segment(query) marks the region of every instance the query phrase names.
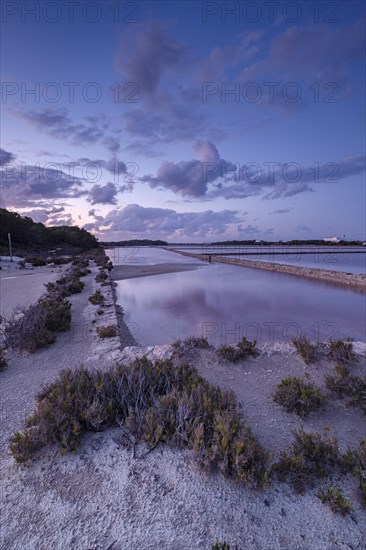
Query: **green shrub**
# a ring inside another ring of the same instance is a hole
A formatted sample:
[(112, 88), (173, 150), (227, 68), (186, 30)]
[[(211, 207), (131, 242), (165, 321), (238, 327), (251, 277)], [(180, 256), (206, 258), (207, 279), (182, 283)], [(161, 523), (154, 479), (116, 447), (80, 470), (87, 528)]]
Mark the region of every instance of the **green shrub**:
[(102, 269), (97, 273), (97, 274), (95, 278), (96, 281), (99, 282), (104, 282), (108, 277), (107, 273)]
[(47, 264), (46, 260), (42, 258), (33, 257), (29, 257), (25, 259), (25, 262), (28, 263), (32, 264), (34, 267), (43, 266), (47, 265)]
[(96, 313), (99, 315), (103, 315), (105, 311), (103, 309), (99, 308)]
[(7, 321), (5, 326), (4, 333), (6, 345), (15, 349), (24, 349), (30, 352), (35, 352), (37, 349), (45, 347), (53, 343), (56, 338), (55, 332), (65, 331), (69, 329), (71, 320), (71, 312), (70, 314), (71, 303), (56, 296), (50, 297), (42, 298), (36, 303), (26, 308), (16, 309), (13, 318)]
[(217, 351), (218, 355), (226, 359), (231, 362), (237, 362), (250, 356), (255, 356), (259, 353), (256, 348), (256, 341), (251, 342), (244, 338), (233, 346), (227, 345), (223, 345), (219, 347)]
[(294, 440), (289, 450), (285, 450), (281, 452), (281, 456), (279, 461), (273, 465), (272, 470), (280, 481), (289, 481), (297, 493), (304, 493), (306, 486), (311, 486), (315, 479), (326, 477), (332, 474), (336, 468), (340, 467), (342, 463), (341, 456), (339, 451), (337, 438), (322, 438), (321, 434), (317, 433), (307, 433), (302, 428), (294, 432)]
[(54, 263), (54, 265), (62, 265), (67, 264), (71, 262), (71, 260), (70, 258), (60, 257), (55, 257), (57, 258), (53, 258), (50, 262)]
[(94, 294), (89, 297), (89, 301), (94, 305), (100, 305), (104, 304), (104, 298), (100, 291), (98, 290), (96, 290)]
[(65, 289), (67, 293), (67, 295), (73, 295), (71, 294), (81, 293), (85, 285), (83, 282), (77, 279), (71, 279), (69, 283), (65, 286)]
[(4, 348), (0, 346), (0, 372), (6, 368), (7, 366), (7, 361), (5, 353), (5, 349)]
[(338, 486), (334, 488), (332, 487), (327, 488), (327, 490), (321, 489), (317, 494), (318, 498), (325, 504), (329, 505), (331, 509), (334, 513), (338, 513), (345, 517), (351, 511), (352, 507), (351, 502), (343, 496), (341, 489)]
[(207, 338), (194, 336), (190, 336), (183, 341), (177, 339), (172, 345), (173, 348), (180, 351), (183, 351), (196, 348), (203, 349), (207, 349), (210, 347)]
[(292, 342), (296, 348), (297, 351), (301, 356), (306, 364), (309, 364), (314, 362), (316, 358), (316, 350), (317, 350), (316, 346), (310, 343), (308, 337), (305, 335), (303, 335), (298, 338), (293, 339)]
[(361, 438), (358, 449), (353, 449), (349, 448), (342, 458), (342, 468), (345, 473), (351, 473), (357, 477), (359, 482), (360, 495), (362, 504), (366, 509), (366, 440)]
[(237, 545), (231, 549), (231, 547), (228, 543), (224, 542), (215, 542), (212, 547), (212, 550), (240, 550), (239, 549)]
[(366, 376), (363, 378), (352, 375), (347, 367), (339, 365), (335, 367), (335, 375), (327, 375), (325, 380), (328, 391), (335, 396), (339, 398), (348, 398), (348, 403), (351, 405), (359, 406), (366, 415)]
[(234, 394), (209, 385), (190, 365), (175, 365), (169, 361), (152, 363), (145, 358), (141, 358), (128, 365), (119, 365), (108, 371), (89, 371), (83, 367), (64, 371), (38, 395), (35, 413), (28, 421), (24, 432), (13, 436), (11, 449), (16, 460), (22, 463), (24, 455), (28, 459), (37, 447), (56, 443), (63, 452), (77, 449), (84, 433), (98, 430), (106, 426), (124, 424), (136, 438), (145, 441), (151, 448), (164, 441), (169, 441), (178, 446), (193, 449), (199, 464), (209, 469), (215, 466), (226, 476), (257, 486), (267, 482), (267, 454), (255, 439), (248, 426), (241, 417)]
[(353, 345), (352, 340), (349, 339), (345, 341), (339, 340), (329, 340), (329, 358), (334, 361), (339, 365), (344, 365), (351, 362), (355, 361), (357, 357), (353, 350)]
[(303, 417), (307, 416), (311, 412), (317, 410), (323, 406), (325, 401), (325, 394), (321, 390), (311, 383), (307, 383), (303, 380), (297, 377), (289, 377), (284, 379), (276, 386), (273, 398), (275, 402), (279, 404), (289, 413), (294, 412), (298, 415)]
[(107, 338), (114, 337), (118, 335), (118, 331), (116, 327), (112, 325), (108, 325), (110, 326), (97, 327), (97, 333), (100, 338)]

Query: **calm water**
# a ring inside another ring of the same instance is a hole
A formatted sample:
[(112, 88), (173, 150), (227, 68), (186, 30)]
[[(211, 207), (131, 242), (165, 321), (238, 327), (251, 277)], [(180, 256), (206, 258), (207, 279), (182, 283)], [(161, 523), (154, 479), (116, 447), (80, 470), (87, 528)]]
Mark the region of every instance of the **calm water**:
[[(200, 264), (196, 270), (119, 281), (117, 289), (118, 301), (125, 311), (125, 318), (136, 339), (143, 345), (164, 344), (193, 334), (207, 336), (213, 344), (236, 341), (243, 336), (262, 342), (272, 340), (286, 340), (302, 333), (307, 333), (312, 340), (321, 341), (333, 338), (350, 336), (358, 340), (365, 340), (365, 295), (323, 283), (318, 283), (286, 275), (230, 265), (201, 263), (161, 249), (141, 249), (134, 255), (135, 261), (128, 264), (170, 263), (186, 261)], [(114, 263), (124, 264), (124, 259), (115, 251), (109, 251), (111, 258), (120, 259)]]
[(225, 256), (225, 253), (235, 253), (234, 258), (277, 263), (304, 267), (317, 268), (363, 274), (366, 273), (366, 246), (360, 254), (360, 247), (355, 248), (349, 247), (350, 248), (342, 247), (342, 254), (336, 253), (340, 247), (327, 247), (326, 249), (318, 247), (267, 247), (263, 246), (253, 247), (244, 246), (230, 247), (218, 246), (216, 247), (201, 247), (183, 248), (180, 250), (200, 254), (218, 253)]

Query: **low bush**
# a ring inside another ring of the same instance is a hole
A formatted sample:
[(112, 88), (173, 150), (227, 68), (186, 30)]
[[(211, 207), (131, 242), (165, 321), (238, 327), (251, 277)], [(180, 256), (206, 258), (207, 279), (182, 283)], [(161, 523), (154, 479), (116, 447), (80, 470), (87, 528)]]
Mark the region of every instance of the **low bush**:
[(229, 544), (225, 542), (215, 542), (212, 547), (212, 550), (239, 550), (238, 546), (236, 544), (235, 547), (231, 547), (230, 544)]
[(65, 331), (69, 329), (71, 320), (70, 303), (60, 298), (46, 298), (41, 299), (36, 303), (26, 308), (20, 308), (16, 309), (12, 318), (6, 322), (4, 332), (6, 346), (16, 349), (24, 349), (30, 352), (35, 352), (37, 349), (45, 347), (53, 343), (56, 338), (56, 332)]
[(366, 508), (366, 439), (361, 439), (359, 443), (359, 447), (357, 449), (353, 449), (349, 448), (342, 458), (342, 468), (345, 473), (351, 473), (357, 478), (359, 482), (360, 496), (362, 505)]
[(281, 452), (280, 460), (272, 466), (273, 473), (277, 476), (280, 481), (287, 481), (291, 483), (295, 491), (301, 494), (305, 492), (305, 488), (312, 485), (316, 479), (326, 477), (330, 475), (338, 468), (342, 465), (342, 459), (339, 451), (337, 438), (324, 438), (318, 433), (307, 433), (302, 428), (294, 432), (294, 440), (289, 450), (285, 450)]
[(289, 413), (293, 412), (302, 417), (308, 416), (310, 412), (315, 411), (322, 407), (325, 401), (325, 393), (314, 385), (306, 382), (298, 377), (289, 377), (284, 379), (276, 386), (273, 397), (274, 401), (279, 404)]
[(99, 305), (104, 304), (104, 298), (100, 291), (98, 290), (96, 290), (94, 294), (93, 294), (89, 297), (89, 301), (94, 305)]
[(27, 421), (25, 430), (12, 436), (10, 449), (17, 462), (27, 462), (39, 447), (56, 443), (62, 452), (76, 450), (85, 432), (99, 430), (106, 426), (124, 425), (137, 440), (142, 440), (152, 448), (164, 441), (169, 441), (179, 447), (192, 448), (200, 465), (209, 469), (217, 466), (225, 476), (257, 486), (267, 482), (267, 454), (252, 435), (250, 428), (240, 415), (234, 394), (209, 385), (194, 368), (186, 364), (176, 365), (169, 361), (152, 363), (144, 357), (128, 365), (119, 365), (108, 371), (90, 371), (83, 368), (63, 370), (59, 378), (44, 388), (38, 396), (34, 415)]
[(334, 513), (338, 513), (345, 517), (351, 511), (352, 507), (351, 502), (343, 496), (341, 489), (337, 486), (338, 487), (328, 487), (325, 491), (324, 489), (320, 489), (317, 494), (322, 503), (329, 505), (331, 509)]
[(102, 269), (97, 273), (97, 274), (95, 278), (96, 281), (101, 283), (107, 280), (105, 279), (108, 279), (108, 276), (106, 272)]
[(307, 336), (303, 335), (298, 338), (293, 339), (292, 342), (296, 348), (297, 351), (301, 356), (306, 364), (309, 364), (314, 362), (316, 358), (316, 354), (317, 348), (315, 345), (311, 344)]
[(110, 326), (97, 327), (97, 333), (100, 338), (107, 338), (114, 337), (118, 335), (118, 331), (116, 327), (112, 325), (108, 325)]
[(258, 354), (258, 350), (256, 348), (256, 341), (254, 340), (253, 342), (249, 341), (245, 338), (244, 338), (236, 344), (232, 346), (228, 345), (223, 345), (219, 347), (217, 351), (218, 355), (226, 359), (231, 362), (237, 362), (241, 360), (245, 359), (250, 356), (255, 356)]
[(345, 341), (339, 340), (330, 340), (328, 346), (329, 344), (329, 358), (334, 361), (339, 365), (344, 365), (355, 361), (357, 357), (353, 350), (353, 345), (352, 340), (349, 339)]
[(31, 265), (35, 267), (42, 266), (48, 265), (47, 264), (46, 260), (42, 258), (33, 257), (29, 257), (25, 259), (25, 262), (28, 263), (33, 264)]
[(177, 350), (182, 351), (198, 348), (199, 349), (208, 349), (210, 346), (207, 338), (201, 337), (191, 336), (182, 341), (177, 339), (174, 343), (173, 341), (172, 347)]
[(335, 367), (335, 375), (327, 375), (325, 381), (328, 391), (333, 395), (339, 398), (348, 398), (348, 402), (350, 405), (359, 406), (366, 415), (366, 376), (362, 378), (352, 375), (347, 367), (339, 365)]
[(50, 260), (50, 263), (54, 263), (54, 265), (62, 265), (67, 264), (71, 262), (71, 260), (70, 258), (62, 257), (57, 257)]
[(0, 347), (0, 372), (6, 368), (7, 366), (7, 361), (5, 353), (5, 349), (2, 347)]
[(103, 315), (105, 311), (103, 309), (99, 308), (96, 313), (99, 315)]

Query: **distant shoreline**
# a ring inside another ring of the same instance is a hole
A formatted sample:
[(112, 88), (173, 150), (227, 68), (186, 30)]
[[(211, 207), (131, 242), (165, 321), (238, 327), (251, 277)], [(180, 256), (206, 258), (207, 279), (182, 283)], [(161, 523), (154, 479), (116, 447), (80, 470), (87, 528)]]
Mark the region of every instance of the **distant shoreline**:
[(366, 275), (362, 274), (355, 274), (318, 268), (312, 268), (288, 265), (276, 263), (268, 263), (251, 260), (237, 259), (220, 256), (212, 256), (210, 260), (210, 254), (199, 254), (184, 252), (178, 249), (169, 249), (172, 251), (181, 255), (195, 258), (204, 261), (212, 263), (223, 263), (264, 270), (298, 276), (309, 279), (321, 282), (329, 283), (351, 289), (357, 292), (366, 293)]

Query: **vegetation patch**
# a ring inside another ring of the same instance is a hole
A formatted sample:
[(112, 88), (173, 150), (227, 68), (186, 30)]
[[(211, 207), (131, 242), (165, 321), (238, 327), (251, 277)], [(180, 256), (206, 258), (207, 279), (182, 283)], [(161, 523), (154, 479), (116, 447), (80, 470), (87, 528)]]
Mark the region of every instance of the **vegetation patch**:
[(338, 487), (329, 487), (325, 490), (326, 489), (320, 489), (317, 494), (317, 495), (321, 502), (328, 505), (334, 513), (338, 513), (345, 517), (351, 511), (352, 505), (350, 501), (343, 496), (342, 490)]
[(236, 544), (235, 547), (231, 547), (230, 544), (229, 544), (225, 542), (215, 542), (212, 547), (212, 550), (239, 550), (239, 548)]
[(282, 406), (286, 412), (290, 413), (293, 412), (302, 417), (308, 416), (310, 412), (316, 411), (324, 405), (325, 399), (325, 393), (316, 386), (314, 384), (308, 383), (298, 377), (289, 377), (284, 379), (276, 386), (273, 398), (275, 402)]
[(100, 290), (96, 290), (94, 294), (92, 294), (89, 298), (90, 303), (91, 303), (94, 305), (100, 305), (104, 304), (104, 297), (101, 293)]
[(235, 345), (223, 345), (218, 348), (217, 352), (219, 356), (231, 362), (237, 362), (251, 356), (255, 356), (258, 354), (258, 350), (256, 348), (256, 342), (255, 340), (251, 342), (244, 337), (244, 338)]
[(112, 325), (108, 325), (110, 326), (97, 327), (97, 333), (100, 338), (107, 338), (114, 337), (118, 335), (118, 331), (116, 327)]
[(96, 281), (101, 283), (105, 282), (108, 278), (108, 276), (106, 272), (102, 269), (100, 269), (95, 278)]
[(347, 367), (338, 365), (334, 368), (335, 374), (326, 376), (326, 386), (331, 394), (339, 398), (348, 398), (348, 404), (360, 407), (364, 414), (366, 414), (366, 376), (362, 378), (352, 375)]
[(152, 448), (166, 440), (179, 447), (193, 449), (199, 464), (208, 469), (217, 468), (226, 476), (258, 487), (267, 481), (267, 454), (253, 436), (249, 426), (242, 418), (233, 392), (223, 391), (211, 385), (197, 374), (197, 370), (186, 364), (176, 365), (169, 361), (152, 363), (144, 357), (128, 365), (118, 365), (108, 371), (90, 371), (83, 367), (63, 371), (57, 380), (45, 387), (38, 396), (34, 415), (28, 419), (25, 429), (22, 433), (17, 432), (11, 439), (10, 449), (17, 462), (27, 463), (40, 447), (56, 443), (62, 452), (75, 450), (86, 432), (99, 430), (107, 426), (124, 425), (135, 438), (143, 441)]
[(343, 461), (342, 463), (343, 469), (346, 473), (351, 472), (358, 479), (359, 483), (360, 496), (362, 505), (366, 508), (366, 439), (361, 439), (359, 443), (359, 447), (357, 449), (353, 449), (349, 448), (343, 456)]
[(316, 358), (317, 346), (310, 343), (309, 338), (305, 335), (303, 335), (298, 338), (293, 339), (292, 342), (296, 348), (297, 351), (301, 356), (306, 364), (309, 364), (315, 362)]
[(313, 485), (315, 479), (323, 478), (329, 476), (338, 468), (342, 465), (342, 459), (339, 451), (337, 438), (331, 438), (323, 437), (318, 433), (307, 433), (302, 428), (294, 432), (294, 440), (289, 450), (285, 450), (281, 452), (280, 460), (272, 466), (273, 473), (277, 476), (280, 481), (287, 481), (291, 483), (295, 491), (301, 494), (305, 493), (305, 487)]
[(329, 358), (334, 361), (335, 361), (337, 365), (345, 365), (352, 362), (356, 361), (357, 357), (353, 350), (353, 345), (352, 340), (349, 339), (345, 341), (341, 340), (330, 340), (328, 346), (329, 344)]
[(25, 262), (30, 264), (35, 267), (44, 266), (48, 265), (47, 264), (47, 262), (45, 259), (37, 257), (29, 257), (25, 259)]
[(0, 372), (6, 368), (7, 366), (7, 361), (5, 353), (5, 349), (2, 347), (0, 347)]
[(192, 349), (208, 349), (210, 346), (207, 338), (194, 336), (190, 336), (184, 340), (177, 340), (173, 342), (172, 347), (176, 350), (180, 351), (184, 351)]

